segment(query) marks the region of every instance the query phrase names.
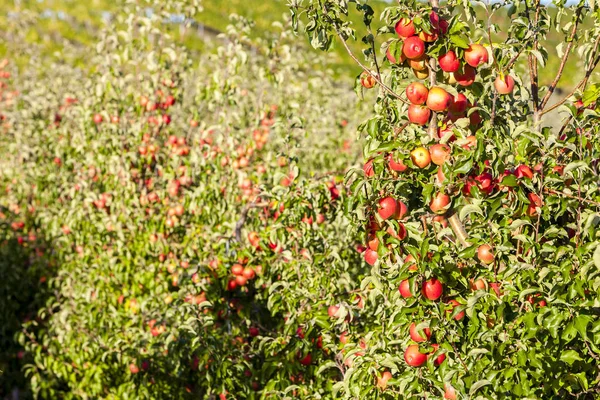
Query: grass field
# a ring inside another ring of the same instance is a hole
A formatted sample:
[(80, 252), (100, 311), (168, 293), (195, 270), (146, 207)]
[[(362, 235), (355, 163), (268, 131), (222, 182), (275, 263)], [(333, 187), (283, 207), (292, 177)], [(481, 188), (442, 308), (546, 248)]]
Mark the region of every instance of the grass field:
[[(40, 46), (42, 53), (56, 59), (65, 57), (62, 50), (71, 46), (90, 46), (94, 44), (106, 18), (119, 7), (115, 1), (107, 0), (91, 0), (87, 1), (75, 0), (22, 0), (19, 6), (14, 3), (0, 2), (0, 28), (5, 32), (10, 24), (14, 28), (19, 24), (25, 24), (25, 40), (33, 46)], [(266, 36), (276, 29), (274, 23), (282, 20), (289, 11), (286, 5), (287, 0), (229, 0), (227, 1), (203, 1), (204, 11), (196, 16), (196, 20), (206, 26), (218, 31), (223, 31), (229, 22), (229, 15), (235, 13), (246, 17), (254, 21), (253, 36)], [(332, 69), (337, 76), (355, 76), (359, 71), (341, 45), (337, 45), (332, 52), (323, 56), (323, 66)], [(540, 80), (542, 85), (550, 83), (559, 67), (560, 60), (555, 49), (563, 37), (555, 32), (551, 32), (544, 44), (550, 55), (547, 66), (540, 71)], [(173, 24), (172, 32), (189, 48), (200, 51), (206, 46), (207, 35), (198, 35), (196, 31), (188, 31), (182, 35), (177, 24)], [(573, 56), (571, 61), (567, 64), (561, 89), (568, 90), (578, 82), (582, 74), (582, 67)], [(502, 9), (492, 20), (503, 28), (509, 20)], [(30, 54), (11, 54), (11, 58), (16, 58), (18, 64), (23, 65), (30, 59)], [(0, 42), (0, 54), (10, 53), (10, 39)], [(389, 4), (381, 1), (374, 1), (370, 3), (376, 12), (382, 10)], [(358, 41), (350, 44), (354, 53), (360, 56), (362, 43)], [(75, 57), (66, 61), (85, 66), (85, 60)], [(32, 16), (41, 13), (42, 17), (33, 24), (26, 23)], [(502, 42), (504, 36), (500, 33), (494, 37), (494, 42)], [(355, 18), (354, 24), (359, 27), (360, 18)], [(581, 29), (592, 22), (585, 21)], [(298, 40), (306, 40), (303, 36)]]

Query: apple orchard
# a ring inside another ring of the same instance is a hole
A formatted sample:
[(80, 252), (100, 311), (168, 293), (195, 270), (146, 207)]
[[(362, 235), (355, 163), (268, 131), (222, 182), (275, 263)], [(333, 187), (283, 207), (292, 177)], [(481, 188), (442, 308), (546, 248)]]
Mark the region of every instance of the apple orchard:
[[(203, 11), (197, 1), (127, 2), (100, 33), (93, 48), (64, 48), (60, 60), (46, 60), (26, 43), (26, 26), (12, 26), (8, 54), (32, 56), (24, 67), (9, 57), (0, 64), (2, 218), (0, 396), (16, 392), (32, 398), (375, 399), (594, 399), (600, 395), (600, 85), (593, 83), (600, 59), (600, 10), (594, 1), (542, 3), (538, 0), (485, 3), (394, 1), (377, 8), (361, 0), (289, 0), (291, 15), (275, 25), (275, 33), (262, 39), (252, 35), (253, 21), (234, 14), (215, 43), (197, 52), (187, 47), (164, 21), (175, 12), (191, 17)], [(356, 68), (355, 91), (323, 65), (320, 51), (336, 46), (348, 53)], [(570, 89), (559, 93), (568, 63), (576, 63), (581, 76)], [(549, 35), (561, 37), (559, 48), (548, 48)], [(86, 68), (68, 63), (84, 56)], [(499, 15), (507, 20), (502, 30), (497, 24)]]

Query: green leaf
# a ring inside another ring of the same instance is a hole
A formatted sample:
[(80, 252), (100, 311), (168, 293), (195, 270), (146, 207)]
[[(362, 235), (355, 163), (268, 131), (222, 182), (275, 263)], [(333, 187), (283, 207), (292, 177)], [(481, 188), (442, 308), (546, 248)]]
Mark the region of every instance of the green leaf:
[(461, 208), (459, 215), (460, 221), (464, 221), (466, 217), (472, 213), (476, 213), (480, 215), (484, 215), (483, 210), (477, 205), (473, 204), (469, 204)]
[(576, 361), (581, 361), (583, 360), (578, 353), (574, 350), (565, 350), (567, 351), (563, 351), (560, 357), (560, 360), (571, 365)]
[(493, 384), (491, 383), (493, 382), (483, 379), (485, 380), (482, 380), (478, 381), (472, 385), (469, 391), (469, 395), (472, 396), (476, 391), (485, 386)]

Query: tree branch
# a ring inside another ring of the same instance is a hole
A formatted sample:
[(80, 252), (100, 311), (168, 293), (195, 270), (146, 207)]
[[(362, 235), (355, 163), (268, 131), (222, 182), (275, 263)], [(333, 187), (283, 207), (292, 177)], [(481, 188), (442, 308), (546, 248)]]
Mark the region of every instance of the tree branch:
[(555, 195), (562, 196), (582, 202), (594, 205), (600, 207), (600, 202), (598, 202), (590, 200), (583, 198), (580, 196), (571, 195), (567, 193), (561, 191), (557, 191), (552, 189), (544, 189), (544, 193)]
[(253, 202), (247, 204), (242, 210), (240, 217), (236, 223), (235, 228), (235, 240), (240, 243), (242, 242), (242, 238), (241, 233), (243, 227), (247, 219), (248, 214), (251, 208), (259, 208), (268, 206), (269, 203), (264, 202), (260, 203)]
[(543, 111), (554, 91), (559, 82), (564, 70), (567, 61), (574, 43), (574, 40), (579, 21), (579, 16), (583, 8), (583, 5), (576, 10), (575, 15), (575, 20), (571, 31), (568, 40), (568, 44), (560, 64), (559, 69), (555, 78), (548, 89), (548, 91), (543, 98), (539, 107), (541, 111)]

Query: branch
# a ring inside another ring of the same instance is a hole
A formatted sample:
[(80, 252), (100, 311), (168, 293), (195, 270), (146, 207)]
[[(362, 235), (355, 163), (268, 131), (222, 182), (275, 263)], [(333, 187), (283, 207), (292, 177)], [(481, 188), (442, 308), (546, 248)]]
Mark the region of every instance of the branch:
[(559, 82), (562, 75), (571, 50), (574, 43), (574, 40), (579, 21), (579, 16), (583, 8), (583, 5), (576, 10), (575, 17), (575, 21), (572, 29), (568, 39), (568, 44), (564, 54), (562, 58), (560, 66), (556, 76), (549, 88), (547, 92), (541, 102), (539, 108), (543, 111), (555, 89)]
[(600, 207), (600, 202), (598, 202), (590, 200), (583, 198), (580, 196), (571, 195), (567, 193), (561, 191), (557, 191), (552, 189), (544, 189), (544, 193), (562, 196), (582, 202), (594, 205)]
[(236, 222), (235, 229), (234, 234), (235, 232), (235, 240), (240, 243), (242, 240), (241, 231), (247, 219), (248, 214), (251, 208), (259, 208), (268, 206), (269, 203), (259, 203), (253, 202), (247, 204), (242, 210), (239, 220)]
[(406, 104), (408, 104), (408, 102), (386, 85), (384, 84), (378, 76), (371, 71), (363, 64), (358, 59), (352, 52), (345, 40), (342, 34), (337, 26), (335, 26), (335, 30), (343, 45), (346, 50), (352, 59), (367, 73), (374, 78), (377, 83), (387, 92), (394, 97)]
[(448, 218), (449, 223), (456, 237), (463, 247), (468, 247), (469, 245), (467, 241), (468, 235), (459, 217), (455, 211), (451, 211), (451, 215)]
[(597, 37), (592, 55), (593, 53), (592, 61), (588, 68), (584, 77), (575, 87), (571, 92), (560, 101), (554, 104), (553, 106), (542, 112), (542, 115), (552, 111), (560, 106), (566, 102), (569, 98), (575, 94), (575, 92), (581, 88), (584, 89), (591, 75), (600, 61), (600, 56), (597, 56), (598, 50), (600, 43), (600, 36)]
[[(531, 86), (532, 98), (534, 114), (534, 125), (537, 127), (539, 124), (541, 117), (539, 105), (538, 82), (538, 64), (537, 59), (532, 54), (528, 54), (528, 58), (529, 70), (530, 74)], [(537, 0), (535, 4), (536, 8), (534, 19), (534, 25), (537, 27), (539, 20), (539, 16), (541, 4), (541, 0)], [(534, 46), (533, 44), (534, 51), (537, 51), (539, 46), (539, 41), (537, 33), (534, 37)]]

